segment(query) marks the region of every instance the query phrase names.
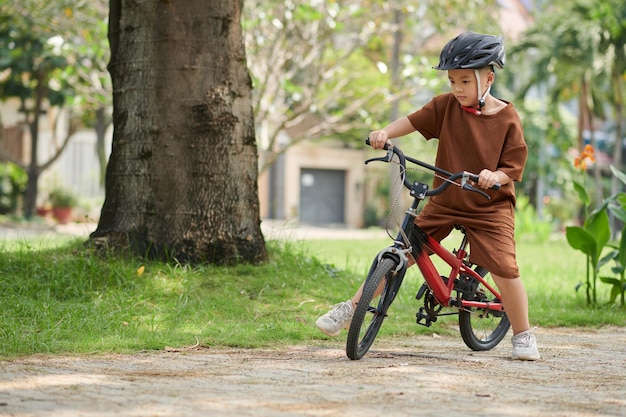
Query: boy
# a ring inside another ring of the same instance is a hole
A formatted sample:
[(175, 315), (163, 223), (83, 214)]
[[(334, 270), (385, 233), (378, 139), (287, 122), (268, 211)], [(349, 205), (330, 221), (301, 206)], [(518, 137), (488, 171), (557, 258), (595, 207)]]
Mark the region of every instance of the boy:
[[(471, 261), (489, 270), (502, 295), (502, 300), (513, 330), (511, 359), (536, 360), (540, 359), (534, 334), (530, 330), (526, 289), (521, 280), (516, 260), (514, 234), (514, 216), (515, 194), (513, 182), (521, 180), (527, 157), (527, 150), (519, 117), (512, 104), (493, 97), (489, 92), (495, 77), (494, 68), (502, 69), (506, 60), (501, 37), (470, 32), (465, 32), (448, 42), (441, 52), (439, 65), (434, 69), (447, 71), (452, 92), (434, 98), (420, 110), (393, 122), (381, 130), (371, 132), (369, 136), (371, 147), (381, 149), (389, 140), (418, 131), (428, 140), (436, 137), (439, 141), (435, 165), (451, 172), (466, 171), (479, 173), (478, 185), (487, 190), (498, 181), (502, 186), (499, 192), (486, 191), (491, 195), (491, 201), (473, 193), (465, 193), (453, 186), (440, 195), (431, 197), (415, 221), (424, 231), (440, 241), (450, 233), (454, 224), (464, 224), (471, 248)], [(318, 329), (331, 336), (337, 336), (342, 328), (348, 328), (356, 304), (361, 297), (362, 286), (351, 299), (339, 304), (316, 321)], [(433, 187), (439, 185), (436, 177)]]

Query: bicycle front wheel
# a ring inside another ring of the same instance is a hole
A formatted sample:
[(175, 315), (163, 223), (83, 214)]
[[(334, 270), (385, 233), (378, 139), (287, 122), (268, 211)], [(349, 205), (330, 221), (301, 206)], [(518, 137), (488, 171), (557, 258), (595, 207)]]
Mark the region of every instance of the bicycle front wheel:
[(404, 271), (396, 272), (397, 262), (388, 258), (383, 258), (371, 272), (366, 279), (361, 297), (354, 312), (348, 334), (346, 348), (347, 356), (353, 360), (361, 359), (369, 349), (374, 341), (385, 318), (389, 307), (396, 295), (400, 285)]
[[(492, 349), (503, 339), (509, 330), (510, 324), (508, 317), (504, 311), (495, 311), (486, 309), (470, 308), (466, 308), (459, 311), (459, 326), (461, 335), (464, 342), (469, 348), (475, 351), (483, 351)], [(469, 297), (473, 300), (480, 301), (497, 301), (494, 295), (486, 290), (482, 284), (477, 286), (476, 291), (470, 294), (463, 294), (464, 298)], [(488, 274), (487, 269), (480, 267), (476, 267), (475, 271), (484, 278), (486, 277), (487, 282), (493, 287), (495, 284)]]

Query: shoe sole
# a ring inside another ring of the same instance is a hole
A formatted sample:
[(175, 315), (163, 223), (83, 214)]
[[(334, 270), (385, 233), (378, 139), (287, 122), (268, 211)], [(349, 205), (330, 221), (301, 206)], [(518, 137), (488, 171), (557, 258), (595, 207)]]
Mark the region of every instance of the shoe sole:
[(329, 336), (334, 337), (338, 336), (340, 334), (341, 330), (339, 330), (336, 332), (329, 332), (324, 329), (321, 327), (316, 323), (316, 327), (323, 333)]
[(340, 333), (341, 332), (331, 333), (325, 331), (325, 330), (318, 328), (321, 332), (329, 336), (333, 337), (337, 337)]
[(542, 358), (539, 356), (533, 356), (525, 355), (522, 355), (518, 356), (512, 356), (511, 359), (513, 360), (532, 361), (540, 360)]

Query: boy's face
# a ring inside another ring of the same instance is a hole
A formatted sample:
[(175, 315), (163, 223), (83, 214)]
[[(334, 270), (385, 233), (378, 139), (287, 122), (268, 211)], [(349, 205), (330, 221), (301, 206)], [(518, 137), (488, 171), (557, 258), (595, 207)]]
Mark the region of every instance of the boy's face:
[[(478, 105), (479, 96), (478, 95), (477, 79), (473, 69), (456, 69), (452, 70), (448, 70), (448, 77), (452, 93), (462, 106), (467, 106), (474, 107)], [(479, 70), (479, 73), (481, 81), (481, 93), (484, 93), (489, 85), (493, 82), (493, 73), (489, 68)]]

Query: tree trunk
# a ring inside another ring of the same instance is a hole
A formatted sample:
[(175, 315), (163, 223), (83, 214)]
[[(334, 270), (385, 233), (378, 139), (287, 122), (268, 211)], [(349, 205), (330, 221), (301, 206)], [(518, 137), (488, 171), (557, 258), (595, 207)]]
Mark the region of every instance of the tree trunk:
[(37, 162), (38, 132), (38, 117), (34, 116), (35, 121), (29, 124), (31, 139), (31, 147), (30, 162), (27, 168), (27, 173), (28, 175), (25, 193), (24, 208), (24, 217), (30, 219), (36, 212), (36, 203), (38, 192), (38, 184), (40, 171)]
[(43, 102), (45, 94), (45, 86), (47, 79), (42, 71), (40, 70), (35, 73), (35, 78), (36, 82), (34, 106), (32, 110), (32, 116), (27, 113), (27, 118), (31, 139), (31, 144), (30, 161), (27, 170), (28, 177), (24, 205), (24, 214), (25, 218), (30, 219), (36, 212), (36, 207), (38, 192), (38, 183), (41, 172), (41, 168), (38, 164), (39, 119), (42, 109)]
[(261, 232), (257, 186), (257, 156), (251, 100), (251, 80), (248, 74), (241, 30), (241, 0), (189, 0), (177, 2), (110, 0), (109, 38), (111, 47), (110, 71), (113, 85), (113, 114), (114, 130), (111, 155), (106, 174), (106, 196), (97, 230), (91, 236), (96, 241), (106, 240), (109, 246), (129, 245), (133, 254), (193, 263), (206, 262), (221, 264), (266, 261), (265, 243)]
[(104, 186), (106, 171), (107, 160), (106, 149), (106, 131), (111, 122), (106, 113), (106, 109), (103, 107), (99, 107), (96, 111), (96, 124), (95, 128), (96, 136), (96, 143), (95, 150), (99, 165), (99, 182), (101, 186)]

